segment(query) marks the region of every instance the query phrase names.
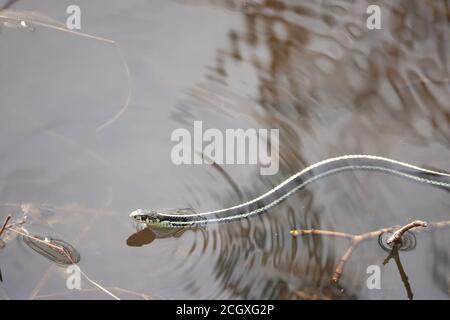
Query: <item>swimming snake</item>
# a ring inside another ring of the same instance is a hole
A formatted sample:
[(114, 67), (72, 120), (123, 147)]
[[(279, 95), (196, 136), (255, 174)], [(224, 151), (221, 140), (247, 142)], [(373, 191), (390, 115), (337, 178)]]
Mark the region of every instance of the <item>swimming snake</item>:
[(416, 182), (428, 184), (432, 186), (443, 188), (450, 191), (450, 174), (432, 170), (384, 157), (371, 155), (344, 155), (317, 162), (301, 170), (270, 190), (258, 197), (241, 204), (218, 210), (196, 213), (191, 208), (175, 209), (137, 209), (129, 215), (134, 221), (145, 224), (150, 227), (165, 228), (178, 228), (200, 226), (211, 223), (231, 222), (239, 219), (246, 218), (265, 212), (307, 185), (323, 177), (340, 172), (354, 170), (369, 170), (387, 173), (406, 178)]

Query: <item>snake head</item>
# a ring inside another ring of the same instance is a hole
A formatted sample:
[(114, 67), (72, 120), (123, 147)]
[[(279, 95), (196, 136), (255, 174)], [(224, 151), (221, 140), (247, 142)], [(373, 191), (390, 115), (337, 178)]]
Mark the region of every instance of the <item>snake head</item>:
[(143, 223), (149, 226), (156, 226), (154, 227), (164, 226), (164, 221), (162, 221), (160, 216), (158, 216), (158, 212), (154, 210), (142, 209), (138, 209), (132, 212), (131, 212), (130, 216), (135, 222), (139, 223)]
[(134, 221), (138, 223), (145, 224), (150, 227), (161, 228), (186, 227), (197, 225), (203, 225), (206, 219), (201, 216), (196, 214), (192, 209), (188, 208), (183, 208), (179, 209), (162, 209), (154, 210), (142, 209), (138, 209), (132, 212), (130, 216)]

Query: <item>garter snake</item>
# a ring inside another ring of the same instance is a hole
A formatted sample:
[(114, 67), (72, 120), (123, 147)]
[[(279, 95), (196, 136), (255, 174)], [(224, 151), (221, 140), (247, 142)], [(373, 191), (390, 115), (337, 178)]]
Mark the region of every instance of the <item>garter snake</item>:
[(317, 162), (296, 173), (259, 197), (238, 205), (213, 211), (195, 213), (191, 208), (158, 210), (139, 209), (132, 212), (130, 216), (134, 221), (145, 224), (150, 227), (165, 228), (177, 228), (199, 226), (209, 223), (229, 222), (262, 213), (273, 207), (307, 185), (325, 176), (348, 170), (373, 170), (392, 174), (418, 182), (450, 190), (450, 174), (420, 167), (388, 158), (370, 155), (344, 155)]

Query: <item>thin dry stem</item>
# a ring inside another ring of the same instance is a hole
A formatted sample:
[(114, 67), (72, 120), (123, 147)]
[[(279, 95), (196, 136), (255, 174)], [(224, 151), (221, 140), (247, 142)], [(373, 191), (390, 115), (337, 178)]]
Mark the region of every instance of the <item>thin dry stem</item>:
[(11, 215), (8, 215), (5, 220), (4, 224), (3, 224), (1, 229), (0, 230), (0, 238), (1, 236), (2, 235), (4, 231), (7, 226), (8, 223), (11, 218)]
[(34, 240), (35, 241), (46, 245), (61, 252), (63, 254), (67, 256), (65, 251), (63, 248), (63, 247), (56, 245), (44, 240), (31, 236), (28, 234), (24, 232), (18, 230), (14, 228), (8, 227), (8, 231), (11, 231), (18, 234), (24, 236), (22, 237), (27, 237)]
[(321, 236), (322, 235), (326, 236), (341, 237), (350, 239), (354, 239), (354, 235), (340, 232), (323, 230), (309, 229), (311, 230), (294, 230), (290, 231), (290, 234), (294, 236), (313, 235), (317, 235)]

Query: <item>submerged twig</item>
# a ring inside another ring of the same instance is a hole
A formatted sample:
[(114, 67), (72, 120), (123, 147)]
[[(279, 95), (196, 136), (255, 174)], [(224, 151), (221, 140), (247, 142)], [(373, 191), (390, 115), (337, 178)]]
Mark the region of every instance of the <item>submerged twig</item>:
[[(110, 291), (115, 291), (127, 294), (139, 296), (145, 300), (152, 300), (153, 298), (150, 294), (141, 293), (129, 290), (119, 287), (108, 287), (106, 288)], [(59, 292), (47, 294), (38, 295), (34, 298), (39, 299), (59, 299), (63, 296), (69, 295), (74, 293), (71, 291), (66, 291), (64, 292)], [(80, 289), (79, 292), (87, 293), (96, 291), (99, 289), (94, 288), (90, 288), (88, 289)]]
[[(0, 230), (0, 248), (2, 248), (7, 244), (2, 241), (4, 240), (1, 240), (1, 236), (6, 228), (6, 227), (8, 223), (11, 218), (11, 215), (8, 215), (5, 220)], [(3, 282), (3, 278), (1, 268), (0, 271), (0, 282)]]
[[(430, 226), (429, 230), (444, 228), (450, 228), (450, 221), (445, 221), (428, 223), (420, 220), (416, 220), (402, 227), (393, 227), (376, 230), (357, 235), (335, 231), (310, 229), (306, 230), (291, 230), (290, 234), (295, 237), (300, 236), (329, 236), (347, 239), (351, 241), (350, 245), (340, 259), (331, 279), (333, 283), (337, 284), (339, 281), (342, 275), (346, 264), (352, 255), (356, 247), (363, 242), (378, 237), (387, 232), (391, 232), (395, 231), (394, 233), (386, 242), (399, 250), (400, 246), (397, 245), (401, 242), (402, 238), (407, 231), (419, 227), (423, 227)], [(402, 280), (405, 284), (404, 278), (402, 274)]]
[(8, 223), (11, 218), (11, 215), (8, 215), (5, 220), (3, 224), (1, 229), (0, 230), (0, 238), (3, 233)]
[(401, 279), (405, 287), (409, 300), (412, 300), (414, 295), (413, 294), (409, 281), (408, 277), (404, 269), (400, 259), (399, 250), (400, 245), (399, 244), (395, 244), (389, 254), (387, 258), (384, 260), (383, 265), (386, 265), (393, 257), (398, 269), (400, 274)]

